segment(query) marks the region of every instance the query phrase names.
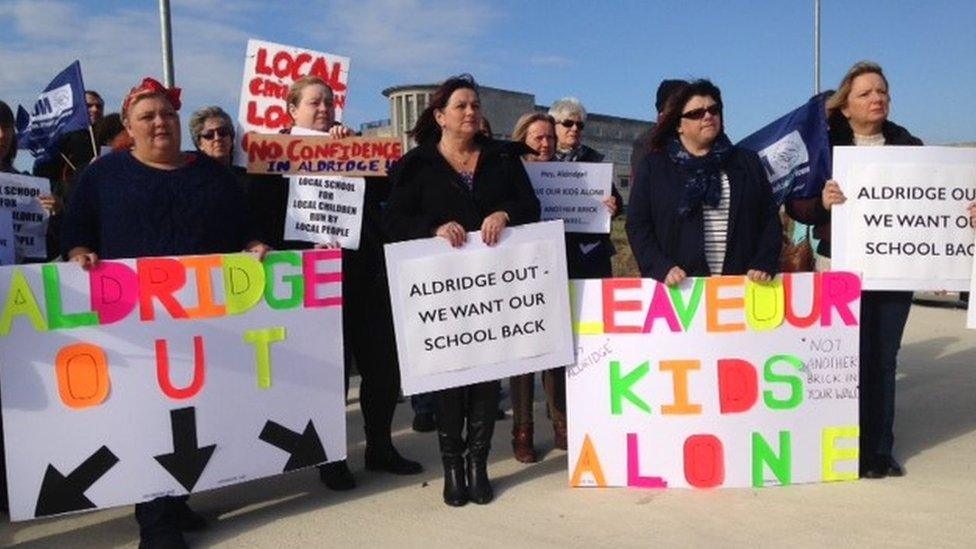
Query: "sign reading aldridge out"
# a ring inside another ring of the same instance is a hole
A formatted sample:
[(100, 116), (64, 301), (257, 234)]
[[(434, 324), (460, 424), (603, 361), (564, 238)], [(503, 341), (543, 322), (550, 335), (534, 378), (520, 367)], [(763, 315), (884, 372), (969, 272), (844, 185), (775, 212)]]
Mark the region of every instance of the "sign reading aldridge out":
[(249, 133), (243, 141), (248, 173), (292, 175), (353, 176), (384, 176), (389, 168), (403, 153), (401, 142), (397, 138), (377, 137), (356, 137), (344, 139), (335, 139), (325, 135), (296, 135), (282, 134), (268, 135)]

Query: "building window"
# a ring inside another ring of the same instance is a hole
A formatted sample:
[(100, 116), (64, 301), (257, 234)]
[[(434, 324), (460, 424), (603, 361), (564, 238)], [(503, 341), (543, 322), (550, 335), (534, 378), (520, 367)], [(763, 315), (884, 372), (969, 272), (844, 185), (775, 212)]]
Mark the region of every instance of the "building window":
[(628, 188), (629, 186), (629, 177), (621, 177), (620, 179), (619, 186), (622, 188)]
[(415, 98), (413, 94), (409, 94), (405, 96), (405, 122), (407, 128), (412, 128), (415, 124), (416, 119), (415, 104)]
[(403, 98), (402, 94), (395, 97), (396, 111), (395, 117), (396, 119), (395, 127), (398, 135), (403, 135), (406, 130), (406, 123), (404, 119)]

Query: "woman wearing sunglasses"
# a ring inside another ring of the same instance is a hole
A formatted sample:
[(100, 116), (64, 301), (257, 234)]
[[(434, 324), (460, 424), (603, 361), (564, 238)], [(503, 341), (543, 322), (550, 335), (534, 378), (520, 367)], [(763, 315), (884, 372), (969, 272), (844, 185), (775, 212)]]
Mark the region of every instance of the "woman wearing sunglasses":
[(766, 174), (756, 154), (732, 145), (724, 131), (721, 91), (708, 80), (697, 80), (675, 93), (668, 101), (661, 118), (651, 136), (651, 152), (639, 166), (628, 207), (627, 234), (642, 275), (676, 286), (689, 276), (746, 275), (753, 281), (769, 281), (777, 272), (781, 240), (781, 225)]
[(191, 115), (189, 124), (190, 134), (194, 144), (199, 151), (226, 166), (230, 167), (233, 155), (234, 132), (232, 119), (224, 110), (216, 106), (210, 106), (199, 109)]

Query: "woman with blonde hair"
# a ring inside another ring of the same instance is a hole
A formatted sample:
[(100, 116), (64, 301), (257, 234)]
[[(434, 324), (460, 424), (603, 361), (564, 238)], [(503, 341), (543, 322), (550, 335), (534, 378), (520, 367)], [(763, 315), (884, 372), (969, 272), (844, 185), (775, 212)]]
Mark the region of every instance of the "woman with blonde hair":
[[(912, 292), (896, 291), (863, 291), (861, 299), (860, 335), (860, 475), (866, 478), (882, 478), (886, 476), (903, 476), (906, 472), (893, 456), (893, 430), (897, 355), (911, 306)], [(889, 85), (881, 67), (874, 62), (862, 61), (853, 65), (842, 80), (838, 89), (826, 102), (830, 146), (919, 146), (923, 143), (904, 128), (888, 120), (890, 104)], [(839, 181), (829, 180), (818, 197), (786, 201), (787, 213), (796, 220), (814, 226), (814, 234), (820, 241), (817, 251), (817, 270), (829, 270), (831, 207), (846, 200)]]

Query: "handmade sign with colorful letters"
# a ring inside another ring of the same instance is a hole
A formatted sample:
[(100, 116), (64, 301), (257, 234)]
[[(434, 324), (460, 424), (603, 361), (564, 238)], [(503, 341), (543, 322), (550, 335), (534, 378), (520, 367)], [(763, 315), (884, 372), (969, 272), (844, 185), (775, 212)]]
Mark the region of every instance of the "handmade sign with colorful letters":
[(748, 487), (852, 479), (858, 475), (858, 335), (860, 280), (855, 274), (841, 272), (785, 274), (770, 283), (753, 283), (738, 275), (689, 279), (673, 289), (650, 279), (617, 279), (572, 281), (574, 324), (578, 336), (576, 364), (567, 368), (569, 439), (569, 473), (571, 486), (690, 487)]
[(73, 263), (0, 267), (0, 377), (7, 474), (13, 521), (144, 501), (157, 497), (203, 491), (345, 457), (345, 418), (341, 313), (341, 251), (314, 250), (304, 252), (276, 251), (260, 261), (248, 254), (104, 261), (88, 272)]

